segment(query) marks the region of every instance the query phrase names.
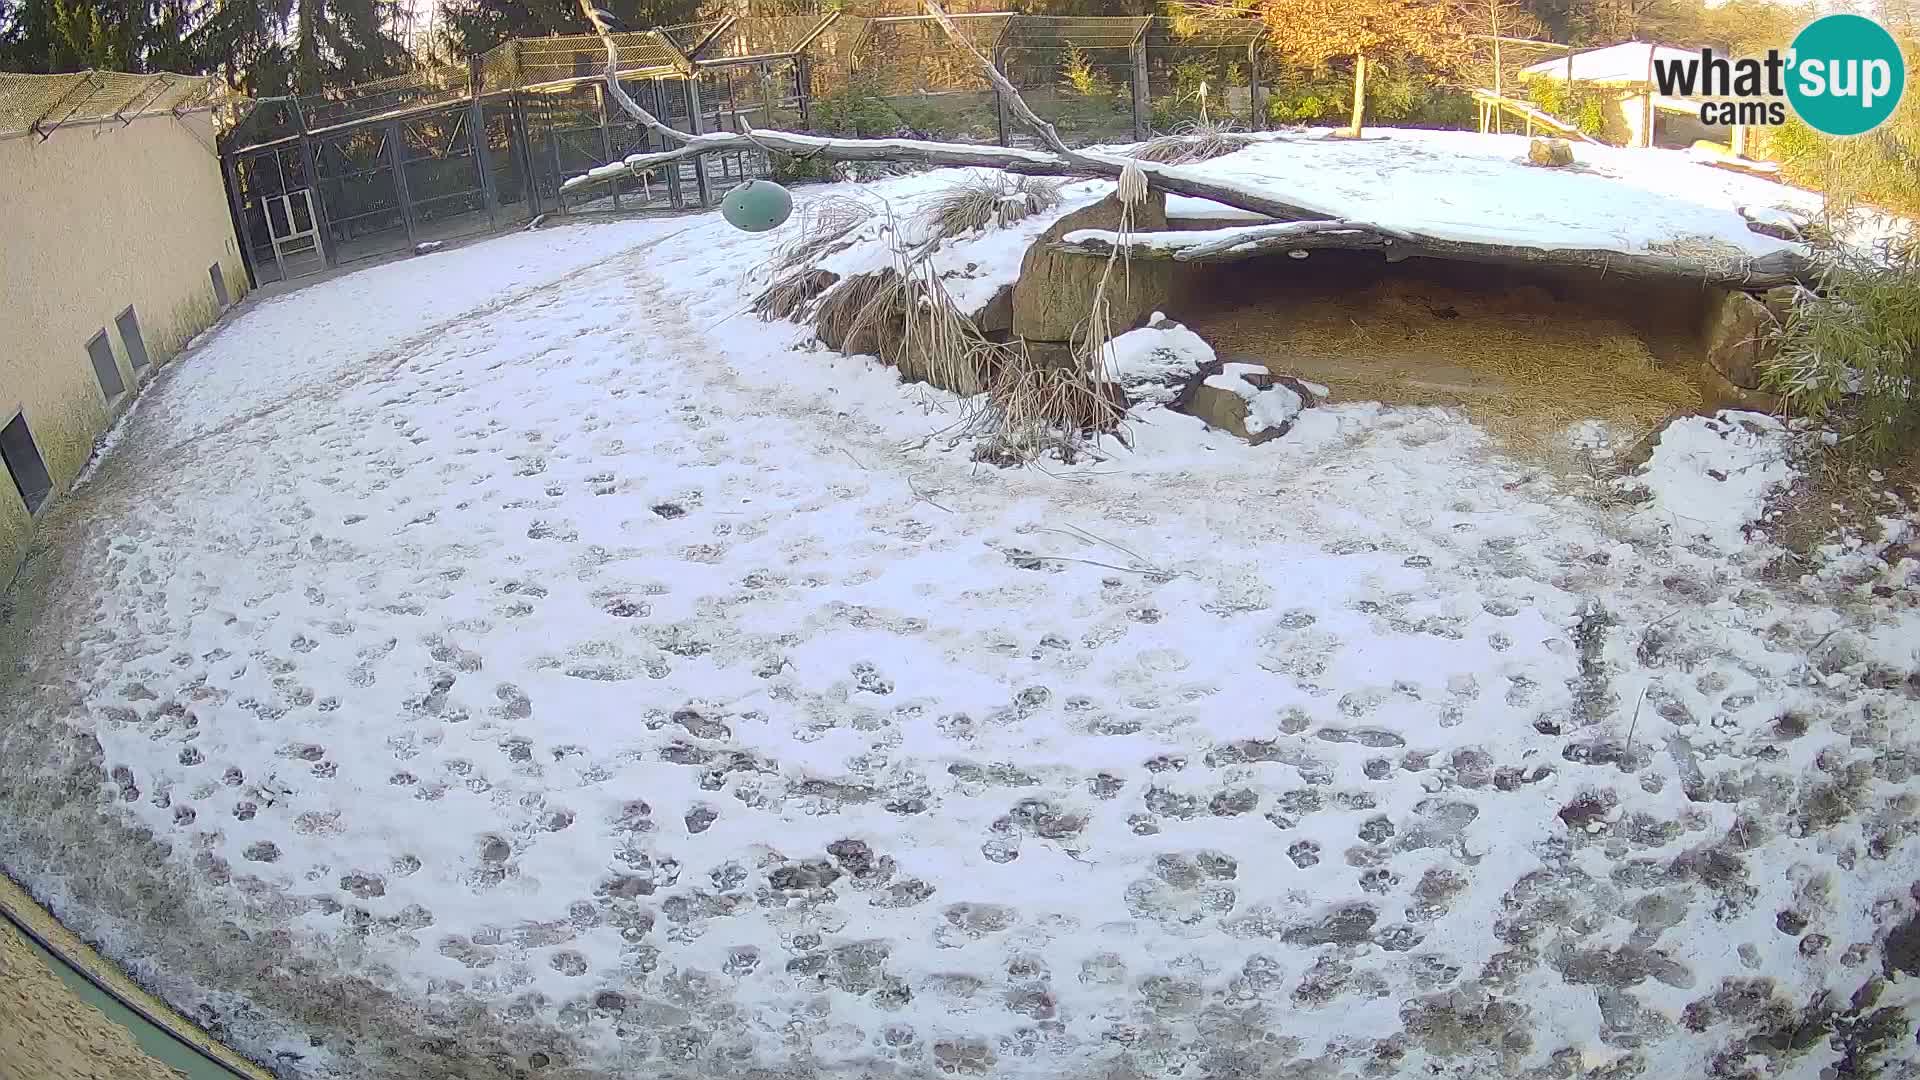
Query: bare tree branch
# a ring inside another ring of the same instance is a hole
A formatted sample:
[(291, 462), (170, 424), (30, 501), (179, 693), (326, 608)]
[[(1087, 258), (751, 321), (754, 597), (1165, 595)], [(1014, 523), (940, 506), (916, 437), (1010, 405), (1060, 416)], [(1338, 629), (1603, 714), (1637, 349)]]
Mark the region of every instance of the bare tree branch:
[(602, 40), (607, 53), (607, 65), (605, 77), (609, 93), (625, 112), (651, 130), (670, 140), (684, 144), (688, 143), (695, 137), (665, 124), (631, 98), (624, 89), (618, 77), (619, 50), (610, 29), (603, 20), (599, 11), (593, 5), (592, 0), (578, 0), (581, 10)]

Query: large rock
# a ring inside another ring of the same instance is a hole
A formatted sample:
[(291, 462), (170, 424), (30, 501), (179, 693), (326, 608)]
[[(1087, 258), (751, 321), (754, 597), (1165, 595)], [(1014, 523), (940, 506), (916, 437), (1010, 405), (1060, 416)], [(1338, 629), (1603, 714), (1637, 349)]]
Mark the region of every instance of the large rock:
[(1564, 167), (1573, 165), (1575, 161), (1572, 147), (1568, 140), (1536, 137), (1530, 140), (1528, 151), (1528, 160), (1530, 164), (1546, 167)]
[(1780, 413), (1784, 407), (1783, 398), (1764, 391), (1736, 386), (1710, 364), (1701, 363), (1697, 380), (1702, 396), (1701, 412), (1709, 415), (1721, 409), (1732, 409), (1768, 413)]
[(1301, 409), (1316, 406), (1321, 399), (1308, 384), (1287, 376), (1274, 376), (1261, 365), (1229, 361), (1216, 361), (1199, 369), (1171, 408), (1195, 417), (1210, 426), (1257, 445), (1286, 434)]
[(1772, 334), (1778, 324), (1767, 306), (1746, 292), (1714, 289), (1709, 298), (1700, 328), (1700, 347), (1708, 364), (1734, 386), (1746, 390), (1759, 390), (1762, 367), (1776, 349)]
[[(1085, 229), (1115, 230), (1119, 227), (1121, 207), (1116, 197), (1112, 196), (1064, 216), (1043, 233), (1026, 252), (1012, 298), (1013, 333), (1030, 340), (1064, 342), (1073, 340), (1076, 329), (1088, 316), (1096, 290), (1106, 268), (1105, 259), (1057, 253), (1050, 246), (1070, 231)], [(1134, 260), (1124, 272), (1117, 268), (1107, 295), (1115, 335), (1142, 323), (1156, 310), (1165, 307), (1171, 290), (1175, 267), (1164, 261)], [(1150, 190), (1146, 203), (1134, 209), (1132, 226), (1135, 231), (1159, 231), (1167, 229), (1164, 193)]]
[(1006, 340), (1013, 330), (1013, 298), (1014, 286), (1010, 284), (999, 288), (985, 306), (970, 316), (977, 327), (989, 340), (999, 341)]

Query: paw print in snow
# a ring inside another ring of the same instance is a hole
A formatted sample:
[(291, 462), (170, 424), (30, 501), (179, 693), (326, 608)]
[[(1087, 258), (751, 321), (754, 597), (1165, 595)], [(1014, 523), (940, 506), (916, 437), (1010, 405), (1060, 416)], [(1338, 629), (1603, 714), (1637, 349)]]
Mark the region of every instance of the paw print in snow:
[(856, 690), (879, 695), (887, 695), (893, 692), (894, 684), (880, 675), (874, 664), (863, 661), (854, 664), (850, 670), (855, 679)]

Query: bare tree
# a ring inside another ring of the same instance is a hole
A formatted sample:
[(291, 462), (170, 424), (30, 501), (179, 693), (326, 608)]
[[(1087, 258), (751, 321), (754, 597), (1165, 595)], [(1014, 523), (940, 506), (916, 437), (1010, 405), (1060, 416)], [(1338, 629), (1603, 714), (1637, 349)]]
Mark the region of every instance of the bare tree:
[(1454, 6), (1441, 0), (1261, 0), (1259, 12), (1268, 26), (1276, 51), (1296, 62), (1317, 67), (1339, 59), (1352, 59), (1355, 83), (1350, 132), (1357, 137), (1363, 129), (1366, 79), (1369, 65), (1419, 60), (1441, 69), (1456, 68), (1467, 56), (1467, 40), (1456, 22)]

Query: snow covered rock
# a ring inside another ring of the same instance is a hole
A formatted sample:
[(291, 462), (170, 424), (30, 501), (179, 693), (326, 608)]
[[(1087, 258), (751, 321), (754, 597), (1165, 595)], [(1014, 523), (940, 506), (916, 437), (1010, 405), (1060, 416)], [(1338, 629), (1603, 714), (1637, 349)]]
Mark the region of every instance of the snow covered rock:
[(1106, 360), (1106, 377), (1119, 385), (1125, 392), (1129, 401), (1138, 404), (1172, 404), (1202, 368), (1217, 366), (1214, 350), (1198, 334), (1156, 312), (1147, 326), (1120, 335), (1109, 342)]
[[(1013, 331), (1025, 339), (1043, 341), (1072, 341), (1076, 326), (1086, 319), (1106, 267), (1105, 260), (1055, 252), (1051, 246), (1071, 231), (1083, 229), (1115, 230), (1120, 223), (1120, 202), (1111, 196), (1063, 216), (1046, 229), (1026, 251), (1012, 298)], [(1107, 296), (1115, 329), (1132, 328), (1167, 300), (1175, 272), (1171, 263), (1138, 259), (1110, 284)], [(1164, 193), (1150, 190), (1146, 203), (1134, 210), (1132, 226), (1135, 231), (1164, 231), (1167, 227)]]
[(1325, 388), (1288, 377), (1272, 375), (1262, 364), (1236, 362), (1218, 362), (1201, 369), (1173, 407), (1256, 445), (1287, 433), (1299, 413), (1325, 397)]

